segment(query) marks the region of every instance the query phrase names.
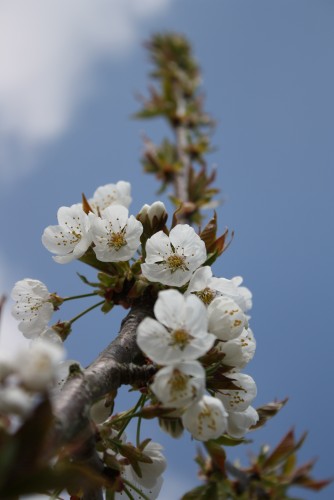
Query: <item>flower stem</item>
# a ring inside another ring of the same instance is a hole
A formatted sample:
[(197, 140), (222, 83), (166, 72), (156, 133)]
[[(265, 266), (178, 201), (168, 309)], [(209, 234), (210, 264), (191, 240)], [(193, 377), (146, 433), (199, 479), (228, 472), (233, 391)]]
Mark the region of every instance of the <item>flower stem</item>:
[(63, 302), (72, 300), (77, 299), (88, 297), (94, 296), (98, 294), (97, 290), (96, 292), (93, 292), (85, 294), (72, 296), (63, 298)]
[[(142, 418), (143, 417), (139, 416), (137, 424), (136, 437), (136, 446), (139, 447), (140, 443), (140, 433)], [(146, 397), (147, 396), (143, 395), (141, 397), (141, 405), (140, 403), (141, 409), (144, 405), (146, 400)]]
[(87, 313), (99, 306), (103, 304), (106, 301), (102, 300), (104, 301), (101, 301), (88, 308), (70, 320), (69, 321), (70, 324), (72, 324)]
[(144, 395), (141, 395), (136, 404), (128, 413), (128, 414), (118, 418), (116, 421), (124, 420), (125, 418), (126, 422), (120, 430), (117, 436), (118, 440), (126, 428), (132, 418), (141, 416), (140, 415), (140, 413), (136, 413), (137, 409), (144, 404), (142, 402), (143, 396)]
[[(143, 500), (150, 500), (140, 489), (134, 486), (131, 482), (127, 480), (123, 477), (123, 481), (127, 486), (131, 488), (137, 493), (138, 493)], [(129, 489), (125, 488), (125, 491), (130, 499), (133, 500), (134, 500), (134, 498), (128, 490)]]

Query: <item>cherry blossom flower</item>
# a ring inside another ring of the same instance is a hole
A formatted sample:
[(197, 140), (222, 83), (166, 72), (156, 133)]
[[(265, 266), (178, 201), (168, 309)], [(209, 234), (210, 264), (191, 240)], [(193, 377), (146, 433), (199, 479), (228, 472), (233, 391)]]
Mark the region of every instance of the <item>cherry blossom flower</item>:
[(207, 257), (205, 244), (196, 233), (193, 228), (186, 224), (178, 224), (170, 232), (168, 237), (162, 230), (156, 233), (146, 241), (146, 257), (145, 262), (142, 266), (142, 274), (149, 280), (153, 282), (159, 282), (166, 285), (175, 286), (182, 286), (189, 281), (195, 270), (201, 266)]
[(192, 435), (196, 439), (202, 441), (207, 441), (211, 439), (215, 439), (222, 435), (227, 430), (227, 420), (228, 414), (225, 409), (224, 406), (220, 400), (214, 397), (204, 395), (200, 400), (189, 407), (184, 413), (182, 417), (182, 421), (184, 426)]
[(150, 358), (158, 364), (167, 365), (184, 361), (193, 360), (198, 358), (207, 352), (212, 346), (216, 337), (208, 332), (208, 328), (206, 308), (200, 300), (195, 296), (191, 295), (186, 297), (176, 290), (166, 290), (160, 292), (154, 307), (154, 312), (156, 319), (147, 317), (139, 325), (137, 331), (137, 342), (141, 350)]
[(223, 361), (225, 365), (239, 369), (243, 368), (254, 356), (256, 347), (256, 342), (252, 331), (249, 327), (248, 329), (244, 329), (240, 336), (234, 339), (230, 340), (226, 342), (220, 341), (216, 347), (219, 351), (225, 354)]
[(106, 208), (112, 205), (121, 205), (128, 208), (132, 200), (131, 195), (131, 183), (123, 181), (119, 181), (115, 184), (110, 183), (97, 188), (92, 198), (88, 200), (90, 206), (94, 212), (98, 215)]
[(131, 466), (129, 466), (129, 474), (133, 476), (134, 481), (138, 483), (146, 488), (153, 488), (155, 485), (159, 477), (162, 475), (166, 468), (167, 464), (166, 459), (162, 452), (163, 448), (160, 444), (156, 442), (150, 441), (145, 447), (145, 448), (141, 451), (153, 461), (150, 463), (139, 462), (139, 465), (142, 475), (143, 476), (139, 477)]
[(191, 362), (177, 363), (160, 369), (155, 376), (154, 381), (150, 387), (158, 399), (162, 402), (165, 407), (170, 407), (181, 408), (186, 407), (193, 403), (197, 400), (202, 397), (205, 387), (205, 372), (201, 364), (196, 361)]
[(16, 354), (14, 362), (15, 362), (16, 372), (19, 378), (24, 384), (24, 386), (31, 390), (42, 391), (48, 389), (57, 378), (57, 372), (59, 364), (64, 357), (65, 352), (62, 346), (41, 339), (39, 339), (31, 344), (30, 349), (21, 350)]
[(120, 205), (112, 205), (101, 212), (101, 218), (91, 213), (88, 215), (91, 222), (92, 237), (95, 244), (94, 249), (97, 259), (103, 262), (110, 262), (127, 261), (135, 254), (140, 244), (140, 237), (143, 230), (142, 225), (132, 214), (128, 219), (128, 209)]
[(167, 212), (164, 203), (160, 201), (157, 201), (150, 205), (146, 204), (141, 208), (141, 209), (138, 215), (138, 217), (141, 221), (147, 217), (151, 224), (153, 223), (154, 219), (154, 218), (159, 219), (163, 218), (167, 216)]
[(230, 298), (225, 296), (215, 298), (208, 306), (209, 331), (217, 336), (218, 339), (226, 341), (238, 337), (242, 332), (244, 328), (248, 326), (248, 319), (238, 305)]
[(205, 266), (196, 270), (190, 280), (186, 294), (192, 293), (195, 294), (207, 305), (211, 303), (213, 299), (219, 296), (226, 296), (234, 300), (243, 312), (251, 308), (252, 304), (251, 300), (252, 294), (246, 287), (238, 287), (242, 282), (242, 277), (235, 277), (230, 280), (225, 278), (212, 277), (212, 270), (210, 266)]
[(225, 374), (226, 377), (230, 378), (236, 386), (241, 389), (231, 389), (221, 390), (215, 395), (223, 402), (224, 406), (228, 412), (241, 412), (246, 410), (256, 396), (257, 392), (256, 384), (252, 377), (248, 375), (241, 373), (234, 373), (230, 374)]
[(96, 424), (100, 424), (106, 421), (109, 416), (110, 418), (111, 410), (112, 412), (112, 408), (110, 405), (106, 407), (106, 401), (105, 397), (104, 397), (92, 405), (90, 409), (90, 417)]
[(92, 242), (89, 219), (79, 203), (70, 207), (63, 207), (59, 208), (57, 215), (59, 225), (53, 226), (48, 226), (44, 231), (42, 238), (43, 245), (51, 252), (57, 255), (52, 258), (59, 263), (67, 263), (84, 255)]
[(36, 340), (41, 339), (42, 339), (55, 344), (62, 345), (63, 341), (59, 334), (56, 332), (54, 328), (50, 327), (49, 327), (45, 329), (41, 332), (41, 333)]
[(54, 308), (51, 302), (51, 296), (45, 284), (37, 280), (27, 278), (16, 283), (13, 288), (11, 295), (15, 302), (12, 309), (12, 315), (20, 322), (18, 326), (19, 330), (28, 338), (34, 338), (38, 336), (43, 332), (53, 313)]
[(241, 412), (229, 412), (228, 419), (227, 431), (229, 435), (235, 438), (240, 438), (244, 436), (249, 430), (252, 426), (256, 424), (259, 419), (259, 416), (256, 410), (251, 406), (250, 406)]
[(12, 414), (22, 416), (27, 416), (33, 408), (34, 404), (34, 396), (23, 389), (17, 386), (6, 386), (0, 388), (0, 413), (8, 414)]
[(218, 296), (224, 295), (231, 296), (235, 291), (235, 286), (232, 281), (224, 278), (217, 278), (212, 276), (212, 270), (210, 266), (205, 266), (196, 270), (189, 283), (186, 294), (192, 293), (197, 295), (202, 300), (204, 304), (209, 305), (212, 301), (212, 300)]

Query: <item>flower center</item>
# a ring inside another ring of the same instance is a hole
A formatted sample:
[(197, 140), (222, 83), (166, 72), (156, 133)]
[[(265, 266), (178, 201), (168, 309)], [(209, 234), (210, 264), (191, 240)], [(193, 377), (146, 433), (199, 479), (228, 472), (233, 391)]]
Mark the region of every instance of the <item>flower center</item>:
[(180, 328), (175, 330), (171, 332), (171, 346), (176, 346), (180, 348), (182, 350), (189, 344), (192, 338), (192, 336), (184, 329)]
[(117, 251), (127, 244), (127, 242), (124, 235), (124, 231), (123, 233), (122, 231), (117, 233), (113, 232), (111, 233), (110, 238), (108, 243), (109, 247), (111, 247), (115, 249)]
[(209, 305), (216, 296), (216, 293), (211, 289), (207, 287), (206, 288), (200, 291), (194, 292), (194, 294), (200, 298), (205, 305)]
[(183, 271), (187, 270), (186, 264), (185, 261), (185, 257), (181, 256), (177, 254), (172, 254), (166, 259), (166, 263), (169, 268), (171, 271), (173, 273), (179, 269), (183, 270)]
[(82, 235), (74, 230), (72, 230), (71, 233), (74, 237), (77, 240), (75, 241), (79, 241), (81, 239)]
[(186, 389), (189, 378), (190, 377), (181, 372), (177, 369), (174, 369), (173, 374), (173, 376), (169, 382), (170, 383), (170, 387), (171, 393), (184, 391)]

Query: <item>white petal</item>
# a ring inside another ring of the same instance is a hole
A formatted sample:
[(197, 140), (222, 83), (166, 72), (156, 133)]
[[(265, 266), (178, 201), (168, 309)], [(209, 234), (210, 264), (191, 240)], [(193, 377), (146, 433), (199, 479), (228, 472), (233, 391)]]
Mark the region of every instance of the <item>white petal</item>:
[(196, 439), (202, 441), (206, 441), (220, 437), (226, 430), (227, 426), (227, 417), (228, 415), (223, 405), (219, 399), (205, 395), (203, 398), (189, 407), (182, 416), (182, 420), (185, 427), (192, 435)]
[(229, 435), (235, 438), (240, 438), (244, 436), (249, 430), (252, 426), (256, 424), (259, 419), (259, 416), (256, 410), (250, 405), (247, 409), (242, 412), (230, 412), (228, 418), (228, 426), (227, 431)]
[(147, 240), (146, 247), (146, 257), (145, 261), (147, 264), (151, 264), (163, 261), (171, 254), (172, 250), (171, 251), (170, 241), (167, 235), (162, 231), (158, 231), (160, 232), (155, 233), (152, 237)]
[(250, 328), (244, 329), (241, 335), (235, 339), (230, 340), (226, 342), (219, 342), (217, 346), (220, 352), (224, 352), (225, 356), (223, 361), (225, 365), (239, 369), (243, 368), (254, 356), (256, 347), (256, 344), (254, 336)]
[(199, 298), (193, 295), (191, 295), (186, 297), (185, 302), (186, 309), (185, 320), (186, 327), (190, 330), (193, 336), (206, 335), (208, 331), (208, 318), (207, 309)]
[(192, 274), (192, 271), (190, 271), (179, 269), (173, 272), (164, 264), (147, 264), (143, 263), (141, 267), (143, 275), (150, 281), (155, 282), (159, 282), (162, 284), (170, 286), (180, 287), (186, 284), (189, 280)]
[(131, 195), (131, 187), (130, 183), (123, 181), (119, 181), (116, 185), (111, 183), (97, 188), (94, 194), (92, 199), (88, 200), (91, 207), (96, 210), (97, 208), (101, 211), (111, 205), (117, 204), (122, 205), (128, 208), (132, 200)]
[(188, 406), (197, 400), (202, 397), (205, 387), (205, 372), (201, 364), (195, 361), (190, 362), (179, 363), (160, 369), (155, 376), (153, 384), (150, 387), (158, 399), (162, 402), (165, 407), (169, 407), (182, 408)]
[(142, 473), (142, 477), (139, 477), (131, 466), (131, 473), (136, 482), (148, 489), (154, 487), (158, 479), (163, 473), (166, 469), (167, 465), (166, 459), (162, 453), (163, 447), (158, 443), (150, 441), (146, 446), (142, 452), (149, 457), (152, 461), (152, 463), (139, 462), (139, 466)]
[(209, 331), (213, 333), (221, 340), (230, 340), (239, 336), (242, 332), (244, 328), (248, 326), (248, 322), (247, 318), (237, 304), (231, 299), (225, 296), (221, 296), (213, 300), (208, 307), (209, 327)]
[(128, 209), (123, 206), (119, 205), (113, 205), (108, 207), (101, 212), (101, 218), (109, 221), (112, 225), (114, 231), (117, 232), (123, 228), (127, 224), (128, 218)]
[(188, 294), (193, 292), (200, 291), (204, 289), (208, 286), (208, 282), (209, 280), (212, 276), (212, 271), (210, 266), (204, 266), (196, 270), (191, 279), (186, 293)]
[(175, 328), (179, 327), (184, 324), (186, 312), (185, 301), (184, 297), (181, 293), (176, 290), (169, 289), (160, 292), (157, 300), (154, 307), (154, 311), (156, 319), (167, 327), (171, 328)]
[(252, 377), (248, 375), (241, 373), (234, 373), (230, 375), (225, 375), (232, 379), (234, 384), (241, 388), (234, 390), (230, 389), (226, 390), (222, 390), (216, 394), (217, 396), (223, 403), (228, 412), (240, 412), (245, 410), (251, 403), (256, 396), (257, 392), (256, 384)]

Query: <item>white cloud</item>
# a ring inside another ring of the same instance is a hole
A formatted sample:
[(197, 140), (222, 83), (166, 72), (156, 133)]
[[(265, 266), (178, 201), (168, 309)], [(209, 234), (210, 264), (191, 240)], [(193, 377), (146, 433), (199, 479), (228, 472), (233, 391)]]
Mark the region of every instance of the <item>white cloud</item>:
[(64, 132), (69, 125), (73, 112), (90, 88), (96, 62), (106, 57), (122, 55), (136, 41), (139, 23), (144, 19), (161, 12), (172, 0), (1, 0), (0, 7), (0, 179), (13, 175), (13, 166), (21, 164), (23, 158), (29, 157), (24, 166), (33, 165), (31, 154), (39, 146), (55, 138)]

